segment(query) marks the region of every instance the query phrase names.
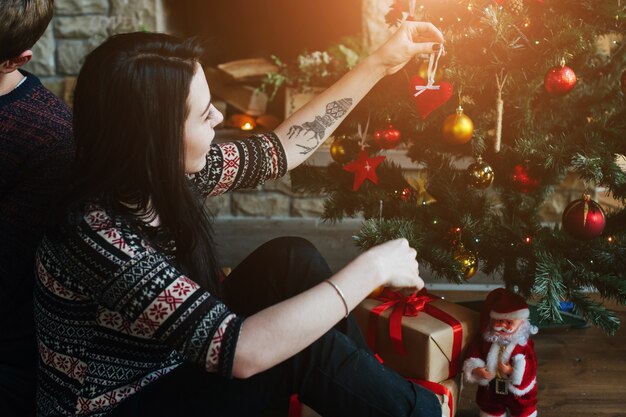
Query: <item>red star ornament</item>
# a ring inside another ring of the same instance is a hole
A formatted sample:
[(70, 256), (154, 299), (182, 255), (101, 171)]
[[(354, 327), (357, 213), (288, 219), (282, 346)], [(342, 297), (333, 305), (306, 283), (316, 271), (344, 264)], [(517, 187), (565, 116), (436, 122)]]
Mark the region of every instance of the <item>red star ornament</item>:
[(369, 157), (367, 152), (365, 150), (361, 150), (356, 160), (344, 166), (343, 169), (347, 171), (355, 174), (353, 189), (353, 191), (357, 191), (366, 179), (368, 179), (375, 184), (378, 184), (378, 178), (374, 169), (387, 157), (383, 156), (379, 156)]

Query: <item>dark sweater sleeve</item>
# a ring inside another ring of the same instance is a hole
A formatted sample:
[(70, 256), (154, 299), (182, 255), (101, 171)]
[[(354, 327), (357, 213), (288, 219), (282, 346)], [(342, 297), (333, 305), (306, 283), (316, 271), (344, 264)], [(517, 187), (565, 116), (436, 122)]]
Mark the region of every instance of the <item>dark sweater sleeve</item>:
[(285, 151), (278, 137), (272, 132), (257, 134), (244, 140), (214, 144), (207, 155), (207, 163), (201, 172), (189, 176), (203, 196), (216, 195), (241, 188), (254, 188), (269, 179), (276, 179), (285, 175), (287, 171), (287, 164)]
[[(225, 304), (201, 288), (198, 284), (187, 277), (162, 253), (151, 246), (128, 228), (115, 224), (104, 211), (91, 209), (84, 217), (78, 227), (78, 232), (70, 236), (62, 246), (49, 250), (44, 246), (40, 253), (48, 254), (40, 262), (43, 268), (38, 271), (40, 278), (47, 275), (66, 276), (61, 284), (66, 288), (94, 300), (99, 304), (96, 321), (98, 325), (131, 337), (154, 340), (172, 347), (187, 361), (199, 364), (210, 372), (218, 372), (227, 377), (231, 377), (235, 349), (243, 319), (230, 311)], [(65, 265), (70, 265), (72, 269), (63, 274), (47, 274), (45, 266), (58, 264), (58, 258), (62, 258)], [(48, 258), (53, 255), (57, 260)]]

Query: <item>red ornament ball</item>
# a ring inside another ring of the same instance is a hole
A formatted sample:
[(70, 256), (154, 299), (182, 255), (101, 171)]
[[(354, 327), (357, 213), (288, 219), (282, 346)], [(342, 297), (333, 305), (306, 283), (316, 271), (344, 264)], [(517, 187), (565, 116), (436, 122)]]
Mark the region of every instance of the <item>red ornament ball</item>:
[(401, 132), (397, 129), (390, 123), (389, 123), (387, 127), (383, 129), (376, 131), (374, 135), (374, 141), (377, 146), (381, 149), (391, 149), (396, 147), (400, 143), (401, 137)]
[(537, 189), (541, 185), (539, 179), (536, 178), (530, 175), (528, 166), (523, 164), (519, 164), (514, 167), (513, 177), (512, 175), (512, 181), (516, 190), (524, 193), (528, 193), (533, 191)]
[(549, 94), (553, 96), (561, 96), (569, 92), (575, 85), (577, 81), (577, 78), (573, 70), (562, 62), (560, 66), (556, 66), (551, 68), (546, 75), (544, 81), (544, 87)]
[(605, 215), (600, 205), (591, 199), (589, 195), (584, 195), (583, 198), (572, 201), (565, 209), (563, 213), (562, 222), (563, 228), (567, 234), (576, 239), (581, 240), (589, 240), (602, 235), (605, 225)]

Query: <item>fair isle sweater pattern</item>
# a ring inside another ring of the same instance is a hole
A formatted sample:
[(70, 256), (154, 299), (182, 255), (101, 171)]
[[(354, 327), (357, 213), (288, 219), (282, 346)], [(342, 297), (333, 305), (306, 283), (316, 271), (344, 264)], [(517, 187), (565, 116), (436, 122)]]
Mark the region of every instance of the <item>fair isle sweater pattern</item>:
[[(175, 259), (152, 246), (136, 227), (104, 210), (96, 204), (89, 204), (78, 224), (59, 241), (44, 237), (37, 254), (35, 293), (35, 314), (40, 357), (38, 395), (38, 416), (67, 415), (102, 416), (126, 398), (168, 373), (185, 361), (196, 363), (208, 372), (218, 372), (227, 377), (231, 376), (235, 348), (243, 318), (234, 314), (219, 300), (201, 288), (178, 269)], [(282, 177), (287, 169), (285, 153), (277, 137), (273, 133), (254, 135), (247, 140), (213, 145), (207, 157), (207, 164), (203, 170), (190, 178), (204, 196), (215, 195), (236, 189), (255, 187), (266, 180)]]

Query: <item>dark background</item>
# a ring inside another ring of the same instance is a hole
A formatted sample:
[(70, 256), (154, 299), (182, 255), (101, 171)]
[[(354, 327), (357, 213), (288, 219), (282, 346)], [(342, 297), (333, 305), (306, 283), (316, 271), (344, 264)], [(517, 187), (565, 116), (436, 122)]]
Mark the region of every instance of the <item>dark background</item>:
[(207, 51), (203, 62), (208, 65), (214, 65), (236, 59), (263, 57), (269, 57), (272, 53), (283, 59), (289, 59), (304, 51), (322, 50), (339, 41), (345, 36), (353, 36), (361, 33), (361, 0), (166, 0), (165, 4), (170, 27), (175, 34), (185, 37), (192, 36), (200, 36)]

